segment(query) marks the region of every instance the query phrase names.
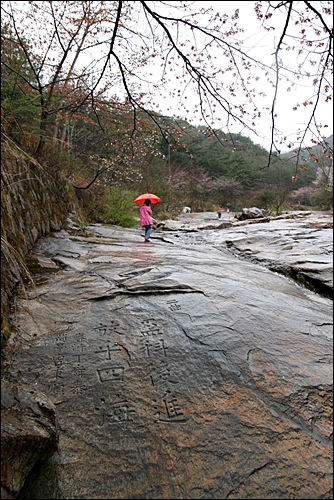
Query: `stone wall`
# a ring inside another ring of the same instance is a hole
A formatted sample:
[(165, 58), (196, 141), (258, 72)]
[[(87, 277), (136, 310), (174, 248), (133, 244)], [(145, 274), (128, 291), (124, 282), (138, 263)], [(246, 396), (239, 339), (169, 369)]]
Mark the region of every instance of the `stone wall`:
[(49, 173), (36, 161), (13, 144), (2, 138), (1, 149), (1, 344), (2, 348), (10, 333), (10, 328), (8, 317), (10, 299), (16, 285), (28, 272), (25, 263), (25, 257), (38, 238), (45, 236), (52, 231), (58, 231), (64, 226), (68, 212), (74, 212), (80, 215), (80, 206), (74, 188), (60, 176), (58, 172)]

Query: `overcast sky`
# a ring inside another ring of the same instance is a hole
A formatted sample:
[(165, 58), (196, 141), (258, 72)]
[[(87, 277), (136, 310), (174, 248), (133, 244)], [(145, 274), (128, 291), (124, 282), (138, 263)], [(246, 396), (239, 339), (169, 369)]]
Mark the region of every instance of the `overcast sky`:
[[(242, 40), (246, 42), (245, 52), (270, 67), (274, 62), (274, 53), (283, 28), (286, 16), (278, 13), (274, 15), (274, 29), (269, 32), (263, 29), (254, 11), (255, 1), (198, 1), (188, 2), (198, 11), (200, 7), (207, 9), (211, 6), (216, 13), (231, 15), (239, 8), (238, 26), (243, 28)], [(158, 88), (153, 103), (156, 107), (156, 111), (168, 116), (180, 116), (195, 125), (206, 125), (199, 118), (200, 112), (191, 113), (200, 103), (194, 87), (189, 86), (183, 95), (185, 107), (181, 106), (177, 95), (171, 97), (163, 88), (160, 79), (162, 74), (172, 79), (167, 84), (170, 90), (182, 86), (182, 78), (177, 79), (174, 71), (182, 75), (182, 66), (176, 59), (164, 74), (164, 62), (156, 62), (150, 68), (135, 66), (130, 82), (140, 93), (152, 89), (155, 83)], [(282, 151), (287, 150), (287, 145), (290, 141), (293, 147), (299, 146), (298, 137), (310, 118), (311, 106), (304, 107), (302, 103), (314, 96), (315, 92), (312, 83), (313, 75), (309, 80), (303, 79), (298, 82), (298, 86), (294, 87), (283, 80), (279, 83), (276, 104), (276, 128), (281, 132), (281, 136), (286, 136), (285, 146), (278, 146)], [(262, 118), (257, 120), (256, 135), (237, 122), (229, 121), (229, 131), (250, 137), (253, 142), (262, 146), (269, 150), (271, 138), (271, 111), (275, 88), (267, 82), (266, 77), (256, 68), (253, 76), (260, 76), (257, 82), (252, 81), (249, 85), (255, 87), (257, 95), (254, 99), (255, 104), (249, 105), (248, 110), (252, 114), (255, 108), (262, 110)], [(232, 72), (225, 69), (229, 59), (222, 55), (222, 49), (210, 49), (210, 55), (214, 61), (217, 69), (225, 70), (220, 81), (223, 95), (231, 104), (243, 106), (244, 102), (244, 95), (235, 90), (237, 96), (231, 97), (228, 93), (228, 85), (233, 81)], [(149, 46), (152, 35), (151, 27), (147, 26), (146, 17), (140, 14), (140, 2), (131, 2), (134, 7), (132, 21), (134, 25), (133, 32), (138, 31), (142, 36), (135, 39), (135, 32), (132, 45), (134, 49), (134, 64), (141, 53), (135, 48), (144, 43), (145, 37)], [(318, 122), (329, 127), (321, 129), (323, 137), (329, 137), (333, 132), (333, 115), (332, 102), (325, 104), (321, 99), (316, 117)], [(283, 67), (294, 68), (298, 51), (285, 51), (291, 39), (286, 39), (287, 44), (280, 53), (284, 60)], [(87, 62), (87, 58), (93, 62), (100, 61), (102, 48), (93, 44), (90, 52), (82, 51), (84, 67)], [(175, 8), (180, 2), (153, 2), (147, 2), (150, 8), (156, 8), (159, 13), (164, 9), (168, 10), (168, 4)], [(227, 114), (219, 111), (217, 106), (215, 115), (223, 120), (210, 123), (226, 132)], [(124, 98), (126, 94), (120, 78), (111, 90)], [(43, 53), (48, 45), (44, 40), (53, 34), (51, 22), (50, 28), (51, 32), (40, 37), (40, 49)], [(104, 40), (104, 50), (109, 51), (110, 31), (97, 35)], [(18, 2), (19, 6), (30, 8), (30, 2)], [(304, 2), (295, 2), (293, 8), (304, 7)], [(296, 26), (296, 32), (287, 34), (300, 36), (300, 26)], [(164, 58), (169, 61), (170, 54), (165, 46)], [(23, 29), (36, 31), (35, 26), (26, 25)], [(187, 17), (188, 11), (177, 11), (177, 16), (183, 15)], [(309, 134), (306, 138), (306, 145), (311, 146), (311, 138)], [(39, 35), (43, 34), (43, 22), (38, 28)], [(318, 7), (320, 2), (311, 0), (311, 4)], [(199, 47), (202, 35), (196, 35)], [(145, 83), (145, 79), (151, 80), (151, 88)], [(198, 50), (192, 62), (196, 65)], [(297, 111), (292, 111), (295, 105), (300, 106)], [(116, 49), (121, 46), (121, 36)], [(309, 71), (316, 73), (316, 66)], [(125, 33), (126, 37), (130, 37), (130, 31)], [(198, 19), (199, 24), (205, 24), (205, 22)], [(181, 47), (186, 53), (189, 48)], [(30, 17), (25, 21), (30, 24)], [(177, 32), (178, 36), (182, 37), (182, 33)], [(309, 68), (304, 63), (303, 69)], [(291, 71), (290, 76), (296, 80)], [(265, 7), (268, 2), (262, 2)], [(234, 42), (229, 37), (228, 42)], [(172, 30), (176, 27), (168, 26)], [(158, 57), (151, 61), (158, 61)], [(56, 36), (53, 44), (57, 42)], [(265, 93), (266, 97), (259, 95)], [(282, 67), (281, 74), (285, 71)], [(34, 44), (34, 50), (38, 50)], [(262, 108), (268, 108), (267, 112)]]
[[(273, 54), (282, 29), (285, 17), (281, 17), (281, 23), (278, 25), (278, 17), (275, 23), (275, 31), (268, 32), (261, 29), (254, 10), (255, 2), (243, 1), (214, 1), (208, 0), (204, 2), (198, 1), (194, 2), (207, 8), (211, 5), (216, 12), (231, 14), (239, 8), (239, 17), (238, 24), (243, 27), (250, 53), (268, 64), (273, 61)], [(312, 83), (304, 80), (301, 85), (287, 92), (288, 85), (282, 82), (279, 87), (277, 97), (277, 127), (294, 143), (298, 134), (298, 129), (302, 129), (308, 121), (310, 116), (310, 107), (305, 107), (301, 104), (314, 95), (314, 89)], [(270, 141), (270, 128), (271, 120), (269, 111), (257, 128), (259, 137), (237, 124), (231, 125), (231, 131), (250, 137), (255, 143), (269, 149)], [(317, 120), (328, 127), (322, 129), (323, 136), (327, 137), (333, 133), (333, 117), (332, 102), (326, 104), (322, 102), (317, 113)], [(165, 114), (179, 114), (179, 102), (167, 98), (158, 102)], [(267, 103), (263, 98), (261, 104), (271, 108), (274, 90), (262, 77), (259, 83), (259, 89), (267, 94)], [(294, 65), (296, 60), (295, 52), (288, 53), (284, 51), (284, 58), (290, 57), (289, 64)], [(197, 102), (195, 96), (190, 93), (187, 97), (188, 109), (193, 100), (193, 107)], [(183, 117), (196, 125), (202, 124), (199, 120), (191, 121), (191, 114)], [(300, 103), (298, 111), (291, 109)], [(319, 2), (311, 2), (314, 4)]]

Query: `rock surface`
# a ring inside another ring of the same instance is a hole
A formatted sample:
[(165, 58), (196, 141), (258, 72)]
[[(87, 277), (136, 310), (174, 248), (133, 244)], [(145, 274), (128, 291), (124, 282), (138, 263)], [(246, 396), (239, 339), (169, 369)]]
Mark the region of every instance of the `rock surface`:
[[(143, 243), (142, 230), (97, 225), (89, 226), (85, 237), (62, 231), (39, 241), (32, 256), (36, 272), (36, 260), (41, 259), (42, 273), (35, 275), (35, 285), (17, 295), (12, 316), (15, 329), (6, 349), (6, 367), (3, 374), (6, 380), (33, 388), (46, 395), (56, 408), (58, 444), (55, 454), (33, 469), (18, 498), (240, 498), (332, 498), (332, 302), (326, 295), (332, 288), (332, 217), (324, 214), (294, 215), (265, 223), (249, 224), (238, 222), (228, 213), (219, 221), (215, 213), (182, 214), (179, 221), (163, 221), (153, 233), (151, 244)], [(279, 274), (292, 268), (315, 277), (324, 284), (325, 292), (316, 293)], [(50, 273), (45, 272), (50, 258)]]
[(29, 473), (36, 463), (51, 456), (55, 452), (57, 437), (55, 423), (55, 407), (45, 395), (30, 387), (23, 387), (17, 384), (14, 385), (2, 379), (1, 388), (1, 499), (14, 499), (22, 488)]

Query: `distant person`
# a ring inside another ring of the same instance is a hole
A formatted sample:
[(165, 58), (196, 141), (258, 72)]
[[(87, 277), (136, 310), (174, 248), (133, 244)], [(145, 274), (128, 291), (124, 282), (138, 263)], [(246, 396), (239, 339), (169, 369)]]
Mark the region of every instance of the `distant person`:
[(223, 217), (222, 216), (222, 214), (225, 210), (222, 208), (217, 211), (218, 217), (219, 218)]
[(228, 214), (230, 212), (231, 204), (232, 203), (226, 203), (226, 210)]
[(140, 212), (140, 225), (144, 227), (145, 229), (145, 242), (150, 242), (149, 238), (151, 234), (152, 230), (153, 218), (152, 220), (151, 214), (152, 216), (151, 201), (147, 198), (142, 206), (141, 205)]

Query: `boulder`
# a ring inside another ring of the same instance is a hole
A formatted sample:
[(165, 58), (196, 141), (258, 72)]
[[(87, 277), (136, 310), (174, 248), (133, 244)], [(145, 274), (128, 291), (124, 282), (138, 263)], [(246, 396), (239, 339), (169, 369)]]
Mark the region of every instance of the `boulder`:
[(237, 213), (235, 214), (235, 218), (239, 220), (253, 219), (257, 219), (266, 217), (270, 215), (270, 210), (260, 209), (256, 207), (252, 207), (250, 208), (243, 208), (242, 212), (241, 213)]
[(37, 462), (45, 460), (51, 456), (56, 450), (57, 438), (55, 417), (56, 411), (55, 407), (45, 395), (31, 386), (27, 387), (17, 384), (13, 384), (6, 380), (1, 380), (1, 498), (15, 499), (22, 488), (29, 473)]

